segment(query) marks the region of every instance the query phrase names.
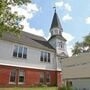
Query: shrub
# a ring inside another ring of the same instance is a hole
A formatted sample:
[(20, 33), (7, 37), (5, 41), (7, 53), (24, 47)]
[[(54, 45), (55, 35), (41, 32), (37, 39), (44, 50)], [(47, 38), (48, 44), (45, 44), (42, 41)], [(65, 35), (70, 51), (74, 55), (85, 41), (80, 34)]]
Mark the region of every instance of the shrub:
[(61, 86), (63, 87), (58, 87), (58, 90), (71, 90), (73, 89), (69, 86)]

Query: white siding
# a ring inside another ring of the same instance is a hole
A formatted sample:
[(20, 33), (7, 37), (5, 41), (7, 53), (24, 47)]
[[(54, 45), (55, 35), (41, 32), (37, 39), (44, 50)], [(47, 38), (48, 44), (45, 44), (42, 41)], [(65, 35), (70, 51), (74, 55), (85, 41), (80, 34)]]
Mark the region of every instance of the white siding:
[(72, 80), (73, 88), (73, 90), (90, 90), (90, 78), (88, 79), (78, 79)]
[(56, 57), (57, 65), (57, 71), (61, 71), (61, 65), (60, 58), (58, 57)]
[(53, 39), (49, 41), (50, 45), (54, 48), (56, 49), (56, 39)]
[[(14, 45), (21, 45), (19, 44), (13, 43), (1, 40), (0, 41), (0, 64), (5, 65), (9, 65), (13, 66), (22, 67), (32, 68), (39, 69), (52, 70), (56, 70), (56, 62), (55, 53), (53, 52), (47, 51), (45, 52), (49, 52), (51, 55), (51, 59), (50, 63), (46, 62), (41, 62), (40, 59), (41, 51), (45, 51), (46, 50), (42, 50), (26, 46), (23, 47), (27, 47), (27, 59), (23, 59), (15, 58), (13, 57), (13, 53)], [(23, 46), (22, 44), (21, 46)]]
[(59, 36), (60, 32), (59, 28), (54, 28), (52, 29), (51, 30), (51, 35), (57, 35), (58, 34)]
[(3, 42), (5, 41), (0, 40), (0, 58), (11, 58), (13, 53), (12, 54), (13, 50), (13, 44), (8, 42)]
[[(57, 54), (61, 54), (63, 52), (67, 55), (66, 45), (64, 41), (57, 39), (56, 40), (56, 45), (57, 47), (56, 48)], [(60, 48), (59, 43), (60, 42), (62, 42), (64, 46), (62, 47), (64, 48)]]

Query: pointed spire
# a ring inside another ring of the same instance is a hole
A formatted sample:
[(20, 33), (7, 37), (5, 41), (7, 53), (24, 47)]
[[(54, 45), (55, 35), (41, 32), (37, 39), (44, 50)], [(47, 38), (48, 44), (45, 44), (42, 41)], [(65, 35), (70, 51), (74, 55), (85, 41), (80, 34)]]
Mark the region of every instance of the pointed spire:
[(56, 12), (56, 7), (52, 7), (55, 9), (53, 18), (50, 30), (54, 28), (59, 28), (59, 29), (62, 33), (62, 29), (63, 30), (59, 20), (58, 16)]

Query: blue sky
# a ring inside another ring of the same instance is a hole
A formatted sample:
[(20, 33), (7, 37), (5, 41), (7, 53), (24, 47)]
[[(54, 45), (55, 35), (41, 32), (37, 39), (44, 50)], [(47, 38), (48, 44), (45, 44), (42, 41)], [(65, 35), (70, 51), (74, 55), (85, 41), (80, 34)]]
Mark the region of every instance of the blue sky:
[(87, 35), (90, 31), (90, 0), (32, 0), (32, 3), (27, 5), (28, 6), (18, 7), (14, 7), (14, 11), (17, 10), (20, 15), (25, 15), (26, 18), (20, 23), (23, 24), (25, 28), (24, 27), (24, 31), (25, 31), (42, 36), (46, 37), (44, 38), (50, 37), (49, 31), (52, 20), (52, 19), (54, 12), (53, 6), (56, 6), (57, 10), (57, 13), (59, 17), (61, 24), (63, 28), (64, 36), (65, 37), (67, 38), (67, 48), (70, 55), (71, 53), (70, 51), (73, 45), (76, 41), (81, 41), (85, 35)]

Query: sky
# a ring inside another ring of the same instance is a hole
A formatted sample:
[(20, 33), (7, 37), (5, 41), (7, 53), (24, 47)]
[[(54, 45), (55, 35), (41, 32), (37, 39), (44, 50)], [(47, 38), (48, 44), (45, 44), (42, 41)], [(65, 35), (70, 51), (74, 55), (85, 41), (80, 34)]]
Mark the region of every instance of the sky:
[(53, 6), (54, 7), (55, 5), (57, 13), (60, 20), (61, 26), (62, 24), (63, 31), (63, 35), (67, 40), (67, 50), (69, 55), (71, 56), (72, 52), (71, 54), (71, 49), (72, 49), (75, 42), (80, 41), (84, 38), (84, 36), (88, 34), (89, 32), (90, 34), (90, 0), (32, 0), (32, 3), (28, 4), (25, 6), (26, 5), (20, 6), (16, 6), (12, 8), (12, 12), (14, 11), (18, 11), (19, 16), (20, 15), (24, 15), (25, 17), (26, 18), (19, 23), (23, 25), (24, 25), (24, 29), (23, 30), (27, 32), (32, 33), (37, 35), (42, 36), (46, 38), (48, 40), (49, 36), (50, 38), (50, 34), (49, 32), (53, 16), (54, 12)]

